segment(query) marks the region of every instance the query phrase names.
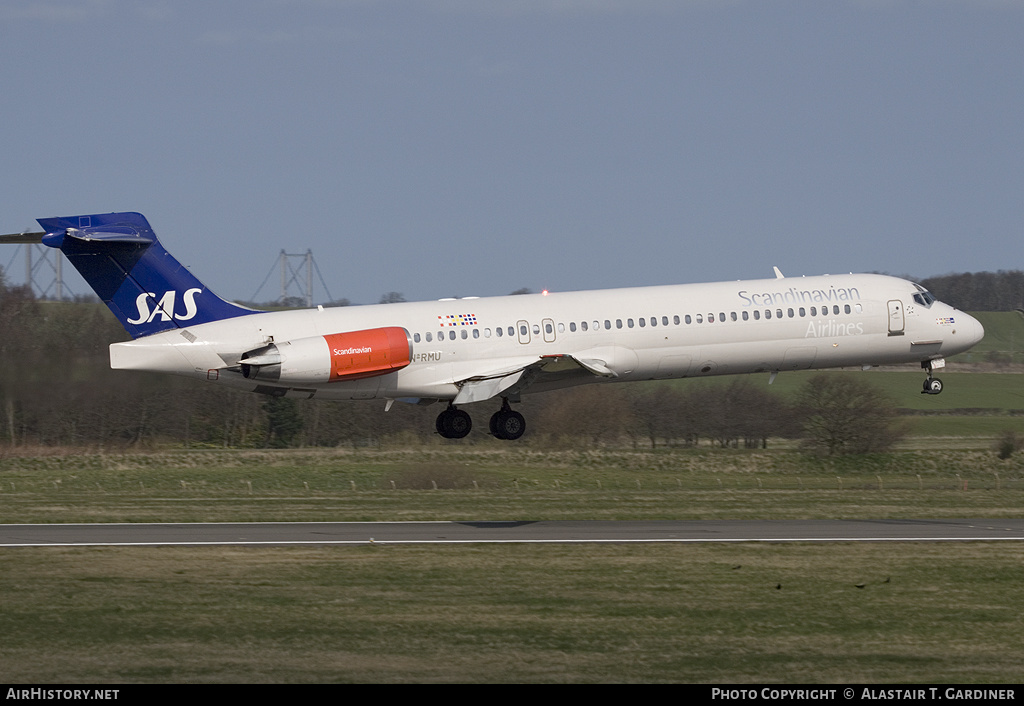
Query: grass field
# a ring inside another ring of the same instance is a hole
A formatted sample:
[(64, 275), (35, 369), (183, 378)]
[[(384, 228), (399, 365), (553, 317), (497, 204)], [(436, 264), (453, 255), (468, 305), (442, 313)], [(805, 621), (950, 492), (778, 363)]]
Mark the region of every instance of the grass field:
[[(1013, 542), (843, 544), (504, 546), (33, 548), (0, 550), (0, 680), (10, 683), (583, 682), (809, 683), (1020, 683), (1024, 678), (1024, 545)], [(1020, 517), (1024, 503), (1024, 454), (1000, 461), (992, 440), (1007, 428), (1024, 434), (1024, 375), (957, 370), (941, 374), (947, 389), (941, 396), (920, 395), (921, 371), (842, 371), (836, 375), (860, 375), (888, 391), (908, 416), (912, 434), (895, 453), (829, 459), (799, 454), (794, 442), (774, 440), (770, 449), (563, 450), (526, 443), (363, 450), (109, 452), (0, 448), (0, 522), (67, 522), (889, 518)], [(1024, 340), (1024, 319), (1012, 312), (982, 319), (989, 335), (973, 357), (1014, 351)], [(792, 396), (810, 373), (784, 373), (770, 389)], [(721, 384), (729, 380), (680, 381), (685, 385)]]
[(306, 548), (182, 548), (8, 550), (0, 555), (3, 610), (2, 678), (9, 682), (710, 682), (714, 683), (1019, 682), (1024, 676), (1022, 619), (1024, 546), (968, 543), (947, 545), (525, 546)]
[[(11, 683), (150, 682), (876, 682), (1020, 682), (1024, 675), (1024, 547), (1017, 543), (946, 544), (481, 546), (304, 548), (32, 548), (0, 550), (0, 679)], [(949, 448), (827, 460), (785, 451), (700, 450), (568, 452), (504, 449), (499, 451), (440, 448), (382, 451), (222, 451), (101, 454), (9, 453), (0, 459), (2, 522), (257, 520), (849, 518), (1019, 517), (1024, 498), (1024, 458), (998, 459), (992, 451)]]

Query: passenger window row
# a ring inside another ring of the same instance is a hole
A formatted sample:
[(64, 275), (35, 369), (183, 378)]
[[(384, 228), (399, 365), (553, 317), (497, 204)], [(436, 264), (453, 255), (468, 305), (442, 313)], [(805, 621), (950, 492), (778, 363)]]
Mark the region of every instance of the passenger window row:
[[(568, 322), (568, 330), (572, 333), (605, 330), (642, 328), (675, 325), (686, 325), (724, 322), (775, 320), (824, 316), (836, 316), (862, 313), (862, 304), (856, 304), (812, 306), (808, 307), (745, 310), (741, 312), (694, 314), (668, 316), (619, 319), (611, 319), (575, 322)], [(429, 342), (446, 340), (454, 341), (458, 339), (467, 340), (471, 337), (477, 339), (481, 337), (481, 329), (475, 327), (439, 331), (435, 334), (431, 332), (413, 334), (414, 342)], [(527, 339), (531, 334), (538, 337), (541, 333), (541, 325), (520, 323), (519, 336)], [(493, 332), (496, 337), (516, 336), (516, 326), (496, 327)], [(554, 334), (553, 323), (545, 322), (545, 335)], [(492, 330), (488, 327), (483, 329), (483, 338), (492, 337)], [(559, 333), (565, 333), (566, 324), (560, 323), (556, 325)]]

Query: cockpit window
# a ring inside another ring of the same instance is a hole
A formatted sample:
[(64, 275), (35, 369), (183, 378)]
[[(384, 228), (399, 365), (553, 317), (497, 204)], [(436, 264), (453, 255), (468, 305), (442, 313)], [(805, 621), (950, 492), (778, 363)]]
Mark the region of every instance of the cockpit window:
[(918, 304), (927, 308), (930, 308), (931, 304), (936, 301), (935, 297), (927, 290), (921, 286), (915, 283), (914, 286), (918, 291), (913, 296), (914, 301)]

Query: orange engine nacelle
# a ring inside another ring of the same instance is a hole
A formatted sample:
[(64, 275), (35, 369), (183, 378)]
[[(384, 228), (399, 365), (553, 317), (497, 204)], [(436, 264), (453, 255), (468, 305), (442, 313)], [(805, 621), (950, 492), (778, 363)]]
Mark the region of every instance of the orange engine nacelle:
[(411, 337), (403, 327), (383, 327), (373, 329), (332, 334), (276, 343), (244, 353), (240, 362), (242, 375), (249, 379), (301, 384), (312, 384), (357, 379), (381, 375), (403, 368), (410, 364), (412, 353)]

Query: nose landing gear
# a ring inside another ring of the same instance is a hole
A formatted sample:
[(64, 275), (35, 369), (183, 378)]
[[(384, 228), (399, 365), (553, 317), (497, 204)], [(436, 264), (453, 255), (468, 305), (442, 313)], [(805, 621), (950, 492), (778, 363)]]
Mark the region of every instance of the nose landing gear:
[(944, 367), (945, 363), (944, 359), (939, 359), (923, 361), (920, 365), (927, 370), (928, 375), (923, 385), (922, 394), (927, 394), (936, 395), (941, 393), (943, 389), (943, 384), (941, 380), (932, 376), (933, 370)]

